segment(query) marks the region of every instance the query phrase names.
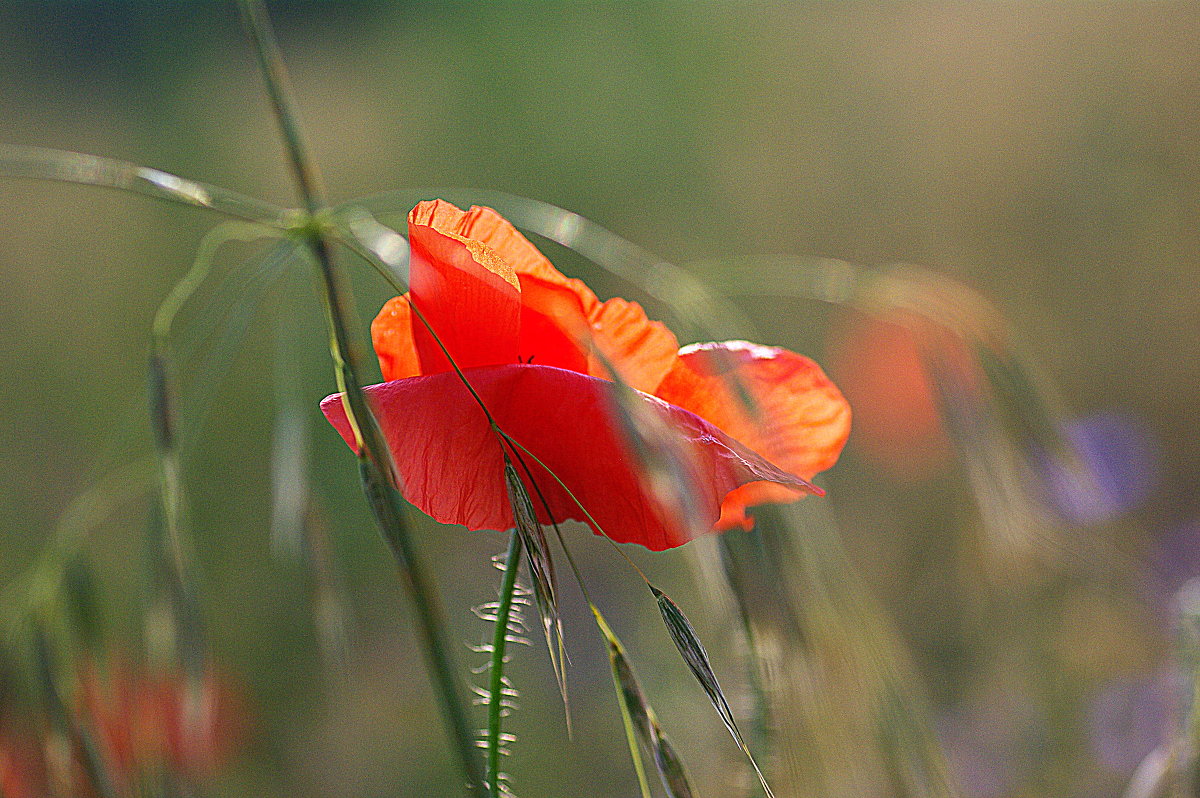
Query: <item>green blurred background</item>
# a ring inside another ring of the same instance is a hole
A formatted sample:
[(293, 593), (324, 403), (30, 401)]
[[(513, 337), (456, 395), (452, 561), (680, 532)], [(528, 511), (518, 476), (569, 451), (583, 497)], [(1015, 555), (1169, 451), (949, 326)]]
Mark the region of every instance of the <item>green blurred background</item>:
[[(447, 186), (502, 190), (567, 207), (729, 288), (722, 264), (751, 254), (820, 255), (867, 266), (917, 263), (977, 289), (1006, 315), (1068, 411), (1069, 434), (1081, 435), (1121, 489), (1118, 510), (1052, 530), (1037, 555), (996, 568), (975, 551), (987, 535), (961, 466), (913, 417), (888, 415), (903, 369), (857, 315), (787, 297), (792, 287), (751, 275), (732, 297), (774, 343), (814, 355), (864, 408), (842, 463), (822, 478), (854, 564), (906, 643), (966, 796), (1115, 795), (1141, 757), (1162, 739), (1179, 700), (1171, 668), (1171, 591), (1200, 571), (1200, 423), (1200, 290), (1200, 12), (1194, 4), (1031, 4), (449, 3), (323, 2), (271, 3), (313, 149), (334, 202), (394, 189)], [(453, 794), (455, 779), (392, 564), (361, 503), (352, 459), (317, 415), (316, 401), (334, 390), (315, 289), (297, 272), (283, 303), (227, 280), (211, 293), (210, 315), (187, 316), (183, 338), (195, 356), (183, 417), (201, 431), (188, 438), (187, 481), (211, 643), (220, 661), (246, 683), (255, 715), (253, 739), (220, 794), (378, 796)], [(1, 179), (0, 184), (0, 415), (0, 581), (27, 569), (71, 498), (114, 467), (151, 451), (144, 397), (150, 323), (156, 306), (185, 271), (213, 216), (99, 189)], [(9, 2), (0, 8), (0, 140), (122, 158), (287, 204), (296, 204), (272, 119), (231, 4), (212, 2)], [(510, 765), (518, 795), (633, 795), (635, 790), (600, 642), (574, 593), (567, 597), (577, 725), (568, 741), (542, 649), (518, 650), (512, 673), (525, 698), (511, 725), (520, 738)], [(315, 489), (328, 521), (347, 602), (350, 654), (344, 675), (321, 670), (308, 574), (270, 548), (269, 531), (273, 358), (283, 338), (305, 354), (295, 368), (311, 407)], [(574, 530), (589, 573), (704, 795), (728, 795), (737, 753), (672, 652), (636, 579), (611, 552)], [(467, 609), (492, 597), (502, 536), (421, 525), (423, 547), (441, 581), (463, 665), (488, 630)], [(137, 648), (147, 509), (133, 502), (89, 547), (101, 569), (110, 649)], [(689, 548), (641, 560), (688, 607), (732, 692), (739, 695), (740, 643), (724, 604), (705, 600)], [(556, 248), (562, 269), (587, 279), (602, 297), (622, 293), (665, 319), (665, 308)], [(363, 328), (389, 294), (366, 273), (357, 283)], [(220, 344), (220, 313), (251, 324), (243, 346)], [(221, 257), (219, 274), (233, 274), (242, 249)]]

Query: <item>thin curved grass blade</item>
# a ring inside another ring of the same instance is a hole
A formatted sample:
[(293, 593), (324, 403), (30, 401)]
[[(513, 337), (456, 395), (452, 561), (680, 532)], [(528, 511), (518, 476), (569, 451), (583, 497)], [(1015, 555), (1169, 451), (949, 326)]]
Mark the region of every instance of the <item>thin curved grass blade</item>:
[(271, 440), (271, 471), (272, 495), (270, 523), (270, 538), (273, 551), (296, 560), (309, 548), (308, 562), (317, 574), (321, 558), (317, 547), (304, 545), (323, 534), (323, 525), (313, 519), (315, 509), (310, 476), (311, 421), (303, 374), (304, 354), (307, 344), (305, 318), (292, 310), (300, 300), (300, 290), (309, 290), (309, 286), (296, 279), (285, 281), (275, 320), (274, 394), (276, 411)]
[(1173, 659), (1180, 672), (1189, 679), (1179, 698), (1186, 708), (1172, 724), (1173, 728), (1165, 739), (1145, 756), (1135, 769), (1121, 798), (1171, 798), (1196, 795), (1200, 780), (1197, 765), (1200, 737), (1200, 583), (1192, 579), (1177, 592), (1175, 603), (1179, 609)]
[(352, 248), (374, 256), (368, 260), (373, 263), (388, 283), (401, 294), (408, 289), (410, 249), (407, 239), (395, 230), (381, 223), (371, 213), (361, 208), (351, 208), (339, 214), (337, 218), (342, 227), (341, 232), (350, 239), (345, 242)]
[(993, 390), (1000, 406), (1005, 414), (1005, 420), (1016, 436), (1031, 441), (1035, 441), (1051, 451), (1057, 451), (1063, 443), (1054, 419), (1054, 415), (1028, 369), (1021, 361), (1010, 353), (1000, 353), (978, 342), (973, 342), (972, 353)]
[(1177, 748), (1173, 743), (1157, 746), (1138, 764), (1121, 798), (1171, 798), (1180, 794), (1177, 790), (1179, 786), (1178, 760), (1182, 758)]
[(634, 732), (651, 754), (668, 798), (690, 798), (694, 795), (681, 759), (665, 735), (651, 706), (646, 699), (622, 645), (598, 609), (593, 605), (589, 605), (607, 645), (611, 668), (633, 760), (643, 795), (649, 797), (649, 788), (645, 780), (644, 770), (634, 737)]
[[(996, 408), (997, 422), (1018, 463), (1038, 463), (1043, 460), (1042, 469), (1049, 467), (1068, 484), (1079, 505), (1091, 509), (1083, 518), (1105, 517), (1118, 509), (1119, 504), (1091, 466), (1085, 453), (1063, 431), (1063, 415), (1053, 389), (1037, 374), (1036, 363), (1013, 347), (1001, 352), (980, 341), (972, 341), (970, 350), (991, 392), (992, 405)], [(1028, 486), (1026, 479), (1017, 482), (1024, 489), (1020, 495), (1029, 505), (1051, 512), (1055, 519), (1078, 525), (1082, 520), (1050, 500), (1034, 485)]]
[(863, 281), (869, 274), (867, 269), (845, 261), (827, 257), (796, 255), (751, 255), (740, 257), (705, 258), (686, 262), (680, 266), (688, 271), (705, 275), (705, 283), (722, 296), (755, 296), (788, 297), (837, 304), (850, 303), (862, 289)]
[(270, 538), (272, 551), (291, 560), (299, 559), (303, 552), (306, 515), (311, 498), (308, 470), (310, 434), (306, 416), (290, 403), (281, 407), (276, 414), (272, 432)]
[(198, 679), (205, 657), (206, 646), (204, 623), (195, 577), (191, 547), (191, 530), (186, 511), (176, 430), (175, 411), (177, 393), (171, 364), (165, 353), (154, 351), (149, 360), (148, 399), (151, 420), (155, 432), (157, 465), (159, 480), (159, 504), (161, 524), (162, 565), (166, 581), (168, 603), (178, 655), (190, 678)]
[(561, 617), (558, 610), (556, 573), (545, 532), (539, 523), (531, 499), (512, 462), (506, 454), (504, 467), (507, 492), (512, 507), (514, 523), (527, 554), (532, 591), (546, 639), (548, 651), (563, 702), (567, 721), (568, 734), (570, 731), (570, 716), (565, 667), (566, 661)]
[(286, 229), (290, 216), (287, 210), (236, 192), (184, 178), (159, 170), (109, 158), (55, 149), (7, 144), (0, 144), (0, 176), (36, 179), (80, 184), (121, 190), (196, 207), (207, 208), (227, 215), (278, 229)]
[(156, 445), (161, 452), (175, 448), (176, 422), (176, 410), (174, 393), (169, 387), (168, 366), (166, 358), (162, 353), (152, 352), (148, 360), (148, 398), (150, 419)]
[[(262, 313), (266, 298), (294, 266), (302, 264), (294, 242), (284, 241), (241, 261), (204, 291), (203, 300), (193, 292), (175, 298), (181, 306), (195, 301), (198, 305), (176, 323), (173, 313), (164, 328), (158, 331), (160, 348), (169, 350), (174, 359), (189, 365), (186, 375), (181, 375), (180, 394), (182, 415), (190, 421), (181, 432), (180, 449), (189, 449), (202, 440), (218, 395), (254, 323)], [(208, 257), (210, 262), (201, 266), (199, 254), (192, 273), (208, 273), (215, 250)]]
[(306, 560), (313, 579), (312, 608), (314, 627), (317, 633), (319, 650), (328, 673), (342, 678), (347, 672), (351, 637), (346, 589), (331, 542), (328, 525), (315, 500), (309, 501), (303, 522), (304, 545), (307, 555)]
[(80, 643), (90, 652), (100, 652), (103, 643), (105, 622), (100, 584), (91, 566), (85, 557), (78, 553), (68, 558), (62, 567), (62, 584), (67, 619)]
[[(261, 294), (285, 270), (297, 249), (292, 242), (281, 242), (259, 261), (251, 259), (232, 273), (239, 279), (234, 299), (226, 302), (230, 312), (218, 314), (219, 343), (211, 348), (199, 386), (208, 392), (198, 413), (183, 413), (182, 398), (188, 393), (181, 388), (173, 338), (175, 321), (180, 310), (193, 299), (198, 288), (208, 281), (217, 251), (230, 240), (248, 242), (272, 235), (261, 226), (227, 223), (214, 228), (205, 238), (192, 266), (159, 307), (154, 320), (155, 345), (149, 361), (149, 405), (158, 458), (170, 606), (181, 658), (195, 680), (204, 659), (204, 628), (192, 565), (191, 538), (182, 486), (182, 450), (186, 443), (184, 429), (195, 439), (203, 425), (204, 411), (220, 381), (209, 372), (228, 368), (257, 311)], [(194, 417), (196, 422), (180, 427), (179, 417)], [(218, 296), (224, 295), (224, 281), (216, 287)]]
[(463, 188), (437, 187), (384, 193), (351, 201), (336, 208), (339, 214), (354, 214), (360, 208), (379, 215), (405, 214), (420, 200), (436, 196), (459, 205), (482, 204), (493, 208), (519, 228), (535, 233), (570, 249), (614, 275), (636, 286), (648, 295), (670, 307), (696, 337), (705, 337), (715, 330), (732, 337), (752, 338), (753, 325), (738, 307), (689, 273), (583, 216), (542, 201), (498, 191)]
[(654, 585), (648, 585), (654, 595), (668, 632), (687, 665), (708, 696), (734, 740), (753, 768), (767, 798), (775, 798), (765, 776), (751, 753), (735, 720), (730, 706), (711, 666), (708, 655), (692, 625), (677, 604)]

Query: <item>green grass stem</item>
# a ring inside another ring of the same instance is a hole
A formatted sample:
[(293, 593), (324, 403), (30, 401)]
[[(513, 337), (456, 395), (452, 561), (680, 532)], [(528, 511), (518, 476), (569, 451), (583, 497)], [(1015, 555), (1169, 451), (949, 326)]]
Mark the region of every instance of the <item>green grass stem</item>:
[(289, 160), (309, 219), (292, 231), (304, 243), (318, 265), (330, 331), (330, 350), (340, 391), (346, 399), (346, 410), (358, 444), (360, 473), (375, 519), (396, 560), (417, 615), (424, 652), (461, 766), (472, 791), (482, 789), (483, 776), (463, 710), (465, 704), (449, 658), (449, 647), (433, 583), (421, 565), (405, 523), (403, 502), (395, 486), (395, 477), (389, 454), (357, 380), (361, 360), (349, 334), (348, 320), (355, 318), (352, 300), (342, 274), (335, 267), (329, 230), (319, 219), (326, 211), (315, 166), (308, 155), (287, 85), (286, 72), (262, 0), (239, 0), (238, 6), (280, 128)]
[(506, 650), (517, 577), (522, 556), (522, 541), (519, 533), (515, 528), (511, 533), (498, 600), (498, 606), (495, 618), (489, 668), (488, 718), (486, 742), (486, 781), (489, 798), (499, 798), (503, 795), (500, 782), (501, 728), (503, 713), (504, 668), (506, 661)]

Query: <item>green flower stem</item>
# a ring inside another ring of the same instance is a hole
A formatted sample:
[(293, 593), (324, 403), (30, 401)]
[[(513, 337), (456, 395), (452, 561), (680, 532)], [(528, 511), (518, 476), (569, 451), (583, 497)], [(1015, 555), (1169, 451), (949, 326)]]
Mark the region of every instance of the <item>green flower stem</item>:
[(349, 334), (347, 320), (355, 317), (352, 300), (340, 272), (335, 269), (329, 231), (320, 219), (326, 210), (315, 168), (307, 154), (287, 86), (286, 73), (261, 0), (238, 0), (244, 25), (259, 64), (308, 216), (307, 222), (294, 231), (309, 249), (319, 268), (330, 330), (330, 349), (340, 390), (346, 400), (346, 410), (357, 441), (362, 481), (376, 521), (399, 566), (401, 577), (416, 611), (422, 644), (444, 717), (471, 790), (483, 790), (484, 778), (463, 709), (465, 704), (450, 660), (445, 628), (432, 580), (420, 563), (404, 519), (404, 506), (397, 490), (390, 456), (361, 390), (357, 376), (361, 360)]
[(522, 552), (522, 543), (518, 530), (514, 529), (511, 533), (494, 625), (489, 674), (489, 695), (487, 736), (486, 740), (487, 766), (486, 781), (490, 798), (501, 797), (499, 765), (501, 746), (500, 736), (503, 704), (503, 675), (510, 620), (516, 583)]
[(474, 742), (474, 736), (464, 711), (466, 702), (450, 656), (443, 616), (432, 580), (424, 569), (404, 521), (404, 505), (398, 492), (367, 459), (360, 457), (360, 471), (365, 491), (378, 525), (398, 564), (398, 572), (417, 615), (417, 628), (441, 710), (470, 790), (474, 794), (483, 795), (484, 773)]

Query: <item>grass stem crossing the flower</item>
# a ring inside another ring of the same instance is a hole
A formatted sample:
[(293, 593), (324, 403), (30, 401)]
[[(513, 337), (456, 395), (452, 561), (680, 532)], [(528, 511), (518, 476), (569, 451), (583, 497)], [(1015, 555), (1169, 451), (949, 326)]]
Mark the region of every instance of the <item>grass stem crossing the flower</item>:
[(348, 332), (348, 320), (354, 317), (352, 301), (343, 276), (335, 267), (330, 236), (320, 218), (326, 210), (315, 166), (308, 155), (287, 85), (286, 72), (262, 0), (239, 0), (239, 9), (269, 95), (309, 219), (293, 232), (303, 241), (319, 267), (330, 331), (330, 347), (339, 389), (346, 398), (347, 409), (359, 448), (360, 471), (373, 514), (395, 557), (417, 615), (426, 657), (461, 766), (472, 791), (482, 791), (485, 779), (472, 744), (470, 729), (464, 714), (461, 690), (450, 662), (444, 626), (431, 581), (421, 565), (408, 532), (390, 458), (356, 377), (361, 360)]

